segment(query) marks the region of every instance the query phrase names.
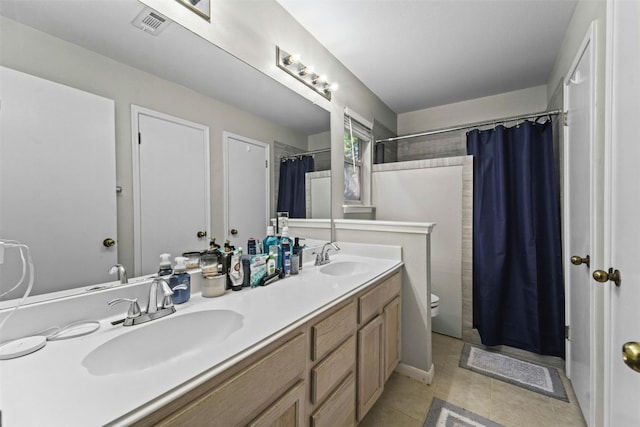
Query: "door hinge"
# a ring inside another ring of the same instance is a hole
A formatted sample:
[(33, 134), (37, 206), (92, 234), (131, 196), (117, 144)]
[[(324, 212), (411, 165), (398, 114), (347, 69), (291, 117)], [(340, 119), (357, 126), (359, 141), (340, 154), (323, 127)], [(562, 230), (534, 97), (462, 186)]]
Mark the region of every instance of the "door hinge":
[(564, 329), (565, 331), (565, 339), (570, 340), (570, 327), (569, 325), (565, 325)]
[(265, 168), (268, 168), (268, 160), (265, 160)]
[(142, 133), (138, 132), (138, 143), (140, 146), (141, 142), (141, 134)]
[(565, 111), (561, 113), (562, 115), (563, 124), (564, 126), (568, 126), (568, 111)]

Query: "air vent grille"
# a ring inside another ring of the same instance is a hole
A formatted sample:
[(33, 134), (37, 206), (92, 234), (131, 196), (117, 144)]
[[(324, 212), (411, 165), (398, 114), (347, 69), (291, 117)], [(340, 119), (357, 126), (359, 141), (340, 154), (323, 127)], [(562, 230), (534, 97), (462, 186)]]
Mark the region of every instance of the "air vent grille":
[(145, 7), (136, 17), (132, 22), (134, 26), (144, 31), (153, 35), (157, 35), (165, 29), (169, 25), (171, 21), (167, 18), (159, 13), (150, 8)]

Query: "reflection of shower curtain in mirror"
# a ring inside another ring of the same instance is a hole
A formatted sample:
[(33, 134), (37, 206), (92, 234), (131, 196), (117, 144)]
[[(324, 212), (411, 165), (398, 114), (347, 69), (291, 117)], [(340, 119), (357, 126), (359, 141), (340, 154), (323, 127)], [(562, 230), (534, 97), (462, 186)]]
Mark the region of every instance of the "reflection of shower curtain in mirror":
[(541, 124), (526, 121), (518, 126), (507, 128), (500, 126), (487, 131), (472, 130), (467, 137), (468, 152), (474, 156), (473, 249), (473, 307), (474, 327), (478, 329), (483, 344), (492, 346), (503, 344), (546, 355), (564, 356), (564, 289), (562, 269), (560, 228), (555, 177), (551, 121)]
[(295, 158), (282, 161), (280, 165), (280, 170), (277, 212), (289, 212), (289, 218), (306, 218), (305, 173), (314, 171), (314, 160), (312, 156), (301, 156)]

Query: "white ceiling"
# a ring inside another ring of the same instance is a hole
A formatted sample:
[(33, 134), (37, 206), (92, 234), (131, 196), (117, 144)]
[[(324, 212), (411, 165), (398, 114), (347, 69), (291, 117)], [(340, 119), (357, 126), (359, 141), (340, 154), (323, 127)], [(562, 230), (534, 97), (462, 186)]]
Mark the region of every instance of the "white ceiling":
[[(400, 113), (545, 84), (550, 72), (577, 0), (314, 0), (278, 0), (289, 12), (368, 87), (396, 112)], [(144, 8), (137, 0), (0, 0), (0, 14), (12, 19), (189, 88), (239, 108), (307, 134), (329, 129), (329, 116), (327, 112), (260, 72), (173, 22), (157, 38), (133, 27), (130, 22)]]
[(577, 0), (314, 0), (277, 0), (280, 4), (357, 77), (397, 114), (544, 84), (546, 83), (575, 7)]

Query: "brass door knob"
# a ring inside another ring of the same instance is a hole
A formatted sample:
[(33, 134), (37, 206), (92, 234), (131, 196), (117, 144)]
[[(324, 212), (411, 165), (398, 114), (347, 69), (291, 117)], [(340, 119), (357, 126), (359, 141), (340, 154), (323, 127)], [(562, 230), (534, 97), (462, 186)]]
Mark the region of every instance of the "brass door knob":
[(207, 236), (207, 232), (205, 231), (198, 231), (197, 233), (197, 237), (199, 238), (203, 238)]
[(624, 363), (636, 372), (640, 372), (640, 343), (636, 342), (626, 342), (622, 347), (622, 355)]
[(103, 240), (103, 246), (109, 248), (115, 246), (116, 243), (114, 239), (110, 238), (107, 238)]
[(230, 233), (235, 236), (236, 235), (238, 234), (238, 230), (236, 229), (231, 229)]
[(619, 271), (612, 268), (611, 267), (607, 273), (603, 270), (597, 270), (593, 272), (593, 277), (597, 282), (604, 283), (610, 280), (614, 282), (618, 288), (621, 284), (621, 275)]
[(590, 257), (591, 256), (587, 255), (583, 258), (579, 256), (572, 256), (570, 259), (571, 263), (575, 265), (580, 265), (585, 263), (588, 268), (590, 265)]

